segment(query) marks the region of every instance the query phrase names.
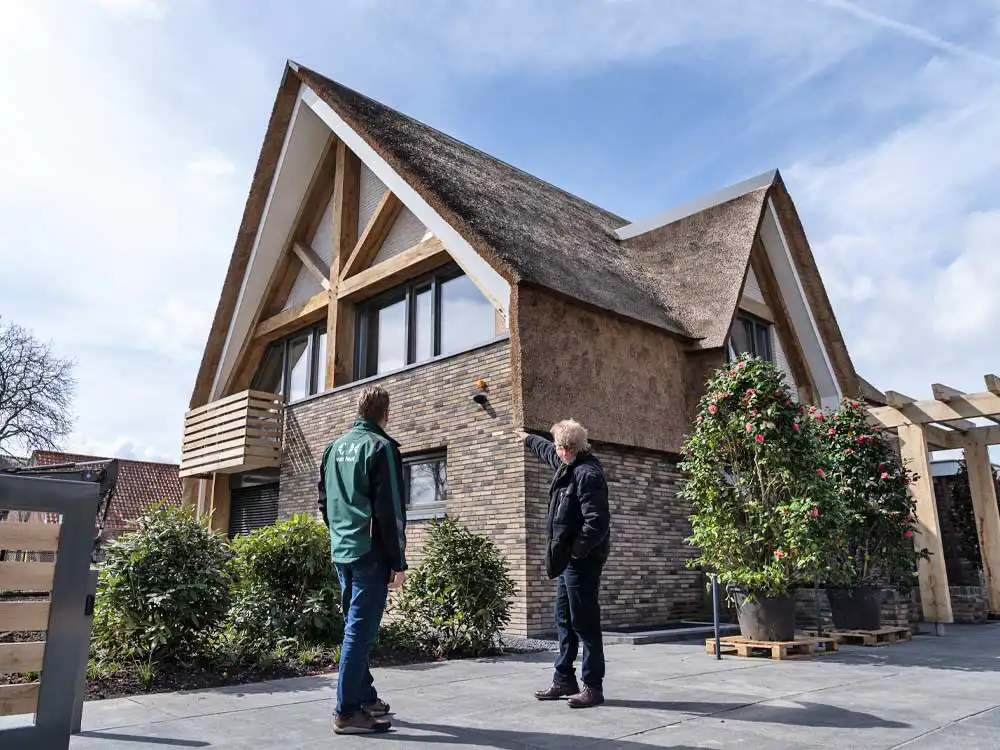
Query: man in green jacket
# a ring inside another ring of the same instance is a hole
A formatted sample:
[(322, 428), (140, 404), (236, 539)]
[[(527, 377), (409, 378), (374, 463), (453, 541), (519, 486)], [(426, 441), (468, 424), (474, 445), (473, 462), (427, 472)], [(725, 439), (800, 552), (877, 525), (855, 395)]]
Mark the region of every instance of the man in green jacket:
[(390, 711), (389, 705), (377, 696), (369, 666), (369, 651), (377, 635), (389, 589), (402, 586), (407, 565), (405, 557), (405, 504), (403, 490), (403, 469), (398, 443), (385, 432), (389, 414), (389, 394), (382, 387), (368, 387), (359, 397), (357, 418), (352, 429), (327, 448), (321, 461), (319, 489), (320, 509), (331, 535), (332, 558), (341, 583), (345, 630), (341, 653), (333, 731), (339, 734), (361, 734), (388, 731), (392, 724), (385, 717)]

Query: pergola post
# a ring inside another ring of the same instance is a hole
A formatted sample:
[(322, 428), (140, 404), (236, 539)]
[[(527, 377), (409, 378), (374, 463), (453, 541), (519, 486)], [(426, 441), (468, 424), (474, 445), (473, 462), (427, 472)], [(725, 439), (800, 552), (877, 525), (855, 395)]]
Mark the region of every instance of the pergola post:
[(993, 472), (987, 445), (979, 441), (972, 441), (965, 447), (965, 457), (978, 535), (980, 551), (988, 594), (990, 614), (1000, 614), (1000, 511)]
[(954, 622), (939, 518), (930, 467), (928, 442), (922, 425), (906, 424), (898, 427), (901, 455), (904, 463), (919, 476), (911, 487), (916, 504), (916, 518), (920, 533), (913, 539), (917, 548), (926, 548), (931, 552), (929, 560), (920, 560), (918, 564), (918, 574), (924, 620), (942, 625)]

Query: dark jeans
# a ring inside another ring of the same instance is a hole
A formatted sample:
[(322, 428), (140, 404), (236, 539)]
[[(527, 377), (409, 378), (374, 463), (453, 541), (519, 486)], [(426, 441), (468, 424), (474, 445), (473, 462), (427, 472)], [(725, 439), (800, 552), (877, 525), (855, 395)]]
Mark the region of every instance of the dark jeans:
[(603, 647), (599, 598), (600, 581), (604, 562), (599, 560), (572, 560), (565, 572), (558, 577), (556, 607), (556, 621), (559, 639), (559, 654), (556, 661), (554, 683), (570, 686), (576, 683), (574, 663), (581, 643), (583, 648), (582, 678), (585, 685), (600, 689), (605, 675), (605, 663)]
[(342, 605), (345, 618), (345, 633), (342, 645), (338, 679), (336, 713), (345, 716), (351, 716), (361, 709), (362, 704), (375, 700), (377, 696), (369, 666), (369, 651), (376, 638), (388, 595), (389, 569), (383, 561), (370, 560), (336, 566), (342, 590)]

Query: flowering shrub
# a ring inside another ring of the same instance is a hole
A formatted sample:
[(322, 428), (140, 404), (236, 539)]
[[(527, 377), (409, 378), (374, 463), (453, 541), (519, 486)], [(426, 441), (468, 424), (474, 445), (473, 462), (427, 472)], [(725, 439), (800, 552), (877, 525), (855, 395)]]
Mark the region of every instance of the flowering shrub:
[(763, 595), (784, 595), (794, 583), (818, 577), (825, 580), (844, 576), (837, 568), (844, 560), (833, 553), (843, 542), (844, 513), (828, 476), (829, 467), (824, 446), (803, 409), (793, 401), (782, 372), (772, 364), (745, 355), (715, 374), (707, 385), (707, 394), (701, 399), (694, 432), (687, 438), (682, 468), (689, 474), (681, 493), (695, 508), (691, 517), (693, 532), (687, 541), (699, 549), (699, 556), (689, 563), (717, 574), (720, 582)]
[(831, 481), (845, 509), (845, 547), (841, 551), (847, 564), (839, 569), (841, 578), (830, 582), (848, 586), (887, 583), (911, 585), (918, 559), (930, 556), (926, 549), (918, 551), (915, 545), (915, 502), (906, 488), (917, 476), (904, 467), (894, 451), (887, 432), (869, 422), (864, 404), (846, 398), (837, 413), (828, 416), (812, 409), (813, 429), (827, 449)]

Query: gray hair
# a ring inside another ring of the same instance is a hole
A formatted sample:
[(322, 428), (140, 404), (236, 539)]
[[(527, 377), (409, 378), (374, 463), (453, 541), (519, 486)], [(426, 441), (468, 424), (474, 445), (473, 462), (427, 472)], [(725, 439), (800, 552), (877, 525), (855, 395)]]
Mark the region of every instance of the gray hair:
[(591, 450), (588, 441), (588, 432), (581, 424), (571, 418), (557, 423), (550, 429), (557, 446), (563, 447), (575, 454)]

